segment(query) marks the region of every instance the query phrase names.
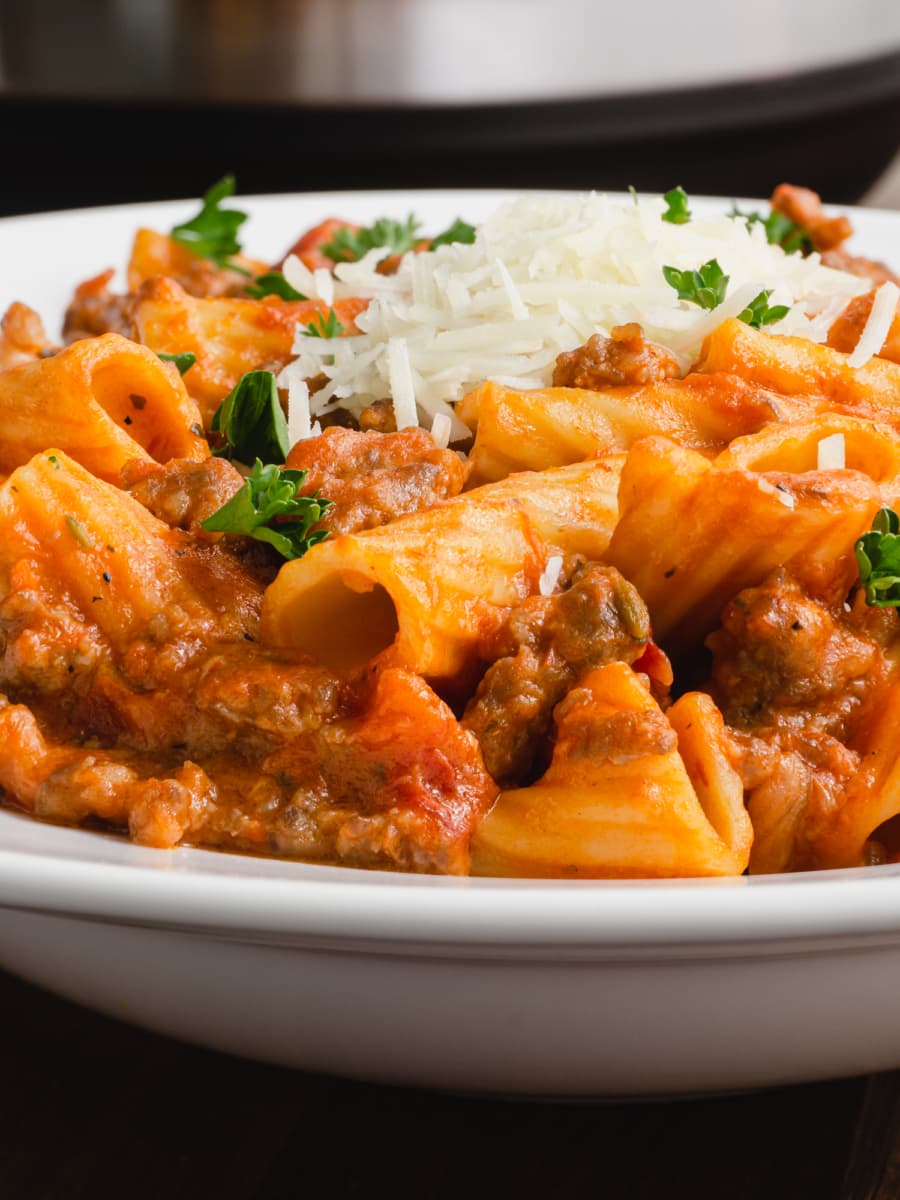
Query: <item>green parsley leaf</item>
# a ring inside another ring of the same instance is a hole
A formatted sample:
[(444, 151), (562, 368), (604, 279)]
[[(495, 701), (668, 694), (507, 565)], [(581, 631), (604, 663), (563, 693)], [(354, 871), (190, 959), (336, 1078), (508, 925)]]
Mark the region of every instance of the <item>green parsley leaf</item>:
[(208, 258), (219, 266), (239, 270), (228, 260), (242, 249), (237, 237), (237, 231), (248, 217), (243, 211), (221, 208), (222, 201), (233, 195), (235, 190), (235, 179), (229, 174), (212, 186), (204, 195), (200, 212), (191, 220), (171, 229), (171, 237), (201, 257)]
[(305, 327), (309, 336), (324, 338), (331, 338), (340, 336), (344, 331), (344, 327), (337, 317), (336, 312), (332, 307), (324, 317), (322, 313), (318, 313)]
[(725, 275), (716, 259), (711, 259), (697, 270), (682, 271), (670, 266), (663, 266), (662, 271), (667, 283), (677, 290), (679, 299), (683, 299), (709, 310), (716, 308), (725, 298), (729, 276)]
[(258, 457), (271, 463), (283, 463), (290, 447), (287, 423), (279, 399), (275, 375), (266, 370), (255, 370), (244, 375), (213, 416), (209, 430), (222, 434), (225, 440), (224, 447), (214, 450), (215, 454), (248, 464)]
[(162, 352), (157, 352), (157, 356), (164, 361), (173, 362), (182, 376), (197, 362), (197, 356), (192, 352), (186, 352), (174, 354), (170, 354)]
[(252, 298), (261, 299), (270, 295), (274, 295), (286, 300), (294, 301), (307, 299), (308, 298), (292, 287), (281, 271), (271, 271), (258, 276), (244, 288), (245, 295)]
[(690, 222), (692, 215), (689, 207), (687, 194), (682, 187), (678, 186), (664, 194), (664, 198), (667, 204), (667, 209), (662, 215), (662, 220), (674, 224), (682, 224)]
[(631, 196), (633, 203), (636, 208), (639, 204), (639, 195), (637, 190), (634, 185), (628, 185), (628, 191)]
[(298, 492), (308, 474), (306, 470), (281, 469), (277, 464), (264, 465), (258, 458), (249, 476), (240, 490), (218, 510), (201, 523), (206, 531), (245, 535), (270, 544), (286, 559), (299, 558), (313, 545), (329, 536), (326, 530), (309, 532), (332, 502), (318, 496), (298, 496)]
[(900, 606), (900, 518), (892, 509), (883, 507), (874, 516), (871, 530), (860, 537), (854, 547), (861, 583), (865, 589), (866, 600), (869, 605), (879, 607)]
[(340, 228), (330, 241), (320, 246), (321, 253), (336, 263), (357, 261), (373, 248), (388, 247), (392, 254), (402, 254), (412, 249), (418, 239), (419, 220), (411, 213), (405, 222), (399, 222), (387, 217), (377, 219), (372, 226), (353, 230), (348, 227)]
[(761, 291), (742, 312), (738, 314), (738, 319), (759, 330), (766, 325), (772, 324), (782, 319), (790, 311), (789, 306), (782, 305), (768, 306), (768, 300), (772, 293), (771, 289)]
[(431, 240), (430, 249), (434, 250), (441, 245), (456, 243), (472, 244), (475, 240), (476, 232), (475, 227), (458, 217), (448, 228)]
[(803, 227), (776, 211), (771, 211), (767, 217), (756, 211), (745, 213), (735, 206), (728, 215), (735, 219), (744, 219), (749, 229), (754, 224), (761, 224), (765, 230), (767, 242), (779, 245), (788, 253), (798, 252), (807, 255), (815, 249), (808, 233)]

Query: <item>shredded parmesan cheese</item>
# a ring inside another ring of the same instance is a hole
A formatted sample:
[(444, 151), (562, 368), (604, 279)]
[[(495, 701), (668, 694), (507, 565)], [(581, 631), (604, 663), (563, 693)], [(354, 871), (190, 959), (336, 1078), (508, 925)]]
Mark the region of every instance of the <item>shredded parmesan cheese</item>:
[(441, 449), (446, 449), (449, 445), (452, 427), (452, 422), (449, 416), (440, 412), (435, 414), (432, 423), (431, 430), (431, 434), (436, 446)]
[(388, 343), (388, 362), (390, 386), (396, 423), (398, 430), (418, 425), (415, 394), (408, 352), (405, 340), (401, 338), (391, 338)]
[[(502, 205), (477, 231), (473, 244), (452, 243), (428, 252), (405, 254), (395, 275), (379, 275), (375, 253), (336, 267), (331, 298), (324, 281), (293, 258), (284, 265), (285, 276), (299, 291), (327, 302), (353, 295), (372, 298), (369, 307), (356, 318), (357, 334), (336, 339), (311, 339), (300, 329), (293, 349), (298, 358), (284, 369), (282, 380), (326, 375), (328, 381), (311, 399), (313, 417), (341, 404), (357, 415), (374, 400), (392, 398), (400, 428), (443, 412), (479, 383), (490, 378), (515, 388), (549, 386), (557, 356), (582, 344), (595, 331), (605, 335), (616, 325), (637, 320), (649, 339), (673, 350), (686, 369), (698, 352), (703, 338), (727, 316), (737, 314), (764, 288), (772, 291), (770, 303), (790, 306), (776, 331), (823, 342), (836, 315), (869, 285), (863, 280), (822, 265), (818, 254), (790, 254), (768, 242), (761, 226), (723, 215), (698, 215), (686, 225), (663, 222), (664, 202), (657, 197), (621, 202), (597, 193), (578, 197), (528, 194)], [(715, 257), (730, 280), (724, 303), (710, 313), (680, 299), (663, 277), (663, 265), (692, 270)]]
[(311, 437), (311, 424), (309, 400), (309, 389), (306, 382), (295, 378), (291, 378), (288, 387), (288, 428), (289, 442), (292, 447), (299, 441)]
[(839, 432), (819, 440), (817, 447), (817, 470), (824, 470), (843, 469), (846, 464), (845, 436)]
[(509, 300), (510, 306), (514, 319), (518, 321), (527, 320), (529, 315), (528, 310), (522, 299), (521, 295), (503, 261), (497, 257), (496, 268), (503, 287)]
[(900, 297), (900, 289), (895, 283), (887, 281), (877, 289), (871, 309), (855, 348), (848, 357), (848, 365), (855, 369), (861, 367), (882, 349), (891, 327)]
[(334, 300), (334, 280), (330, 271), (325, 268), (317, 268), (313, 273), (317, 295), (329, 308), (333, 306)]
[(539, 591), (542, 596), (550, 596), (556, 587), (563, 564), (563, 558), (559, 555), (551, 555), (548, 559), (539, 580)]

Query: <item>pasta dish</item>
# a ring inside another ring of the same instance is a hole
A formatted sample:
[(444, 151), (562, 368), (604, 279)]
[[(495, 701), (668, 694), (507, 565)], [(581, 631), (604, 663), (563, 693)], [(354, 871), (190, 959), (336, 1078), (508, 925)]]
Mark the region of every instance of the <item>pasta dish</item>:
[(187, 844), (355, 866), (433, 873), (594, 878), (736, 875), (876, 864), (900, 859), (900, 282), (887, 266), (851, 254), (849, 220), (824, 212), (813, 192), (782, 184), (766, 210), (698, 215), (680, 187), (660, 197), (522, 196), (475, 228), (462, 218), (430, 235), (395, 214), (363, 227), (327, 214), (273, 265), (244, 251), (230, 178), (208, 191), (195, 217), (169, 230), (136, 230), (122, 293), (108, 269), (77, 286), (58, 342), (23, 298), (5, 312), (0, 331), (0, 801), (44, 820), (121, 831), (149, 847)]

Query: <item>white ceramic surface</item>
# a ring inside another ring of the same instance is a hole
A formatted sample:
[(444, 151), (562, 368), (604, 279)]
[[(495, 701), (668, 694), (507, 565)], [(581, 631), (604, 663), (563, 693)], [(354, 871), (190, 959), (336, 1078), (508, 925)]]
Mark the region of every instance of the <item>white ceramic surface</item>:
[[(670, 1094), (808, 1080), (900, 1066), (900, 867), (756, 879), (656, 882), (516, 881), (427, 878), (321, 867), (194, 850), (152, 851), (113, 837), (46, 825), (0, 810), (0, 966), (105, 1012), (187, 1040), (281, 1064), (369, 1079), (467, 1090), (563, 1096)], [(129, 236), (138, 222), (167, 227), (192, 212), (192, 202), (0, 220), (0, 306), (21, 297), (55, 320), (75, 281), (124, 261)], [(432, 229), (460, 214), (477, 220), (496, 203), (497, 193), (426, 193), (250, 199), (246, 245), (261, 257), (278, 255), (301, 228), (329, 212), (360, 220), (415, 210)], [(900, 216), (858, 211), (858, 250), (900, 262)]]

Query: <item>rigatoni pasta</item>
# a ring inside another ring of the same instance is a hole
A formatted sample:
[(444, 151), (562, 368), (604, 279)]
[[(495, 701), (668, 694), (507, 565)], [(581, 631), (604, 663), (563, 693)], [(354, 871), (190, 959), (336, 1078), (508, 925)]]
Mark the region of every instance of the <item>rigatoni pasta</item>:
[[(672, 220), (663, 201), (543, 198), (513, 202), (478, 231), (460, 219), (430, 240), (412, 219), (361, 226), (330, 218), (303, 235), (284, 259), (269, 265), (244, 254), (235, 235), (245, 214), (222, 208), (234, 185), (221, 180), (191, 222), (135, 235), (124, 296), (111, 293), (108, 271), (78, 288), (59, 348), (24, 305), (14, 306), (0, 333), (0, 403), (0, 799), (49, 821), (100, 823), (160, 849), (192, 844), (389, 870), (574, 879), (732, 876), (900, 861), (900, 515), (900, 369), (894, 360), (896, 285), (870, 263), (874, 284), (773, 243), (761, 215)], [(823, 223), (799, 230), (808, 252)]]

